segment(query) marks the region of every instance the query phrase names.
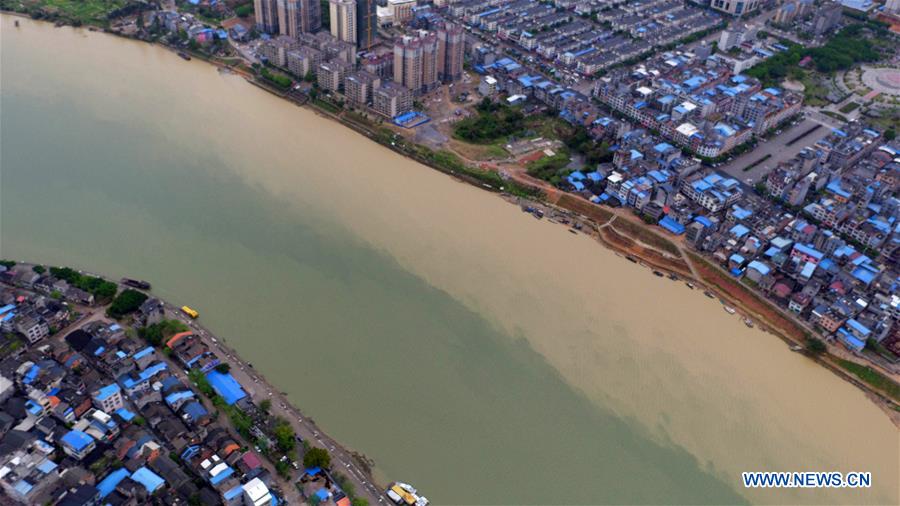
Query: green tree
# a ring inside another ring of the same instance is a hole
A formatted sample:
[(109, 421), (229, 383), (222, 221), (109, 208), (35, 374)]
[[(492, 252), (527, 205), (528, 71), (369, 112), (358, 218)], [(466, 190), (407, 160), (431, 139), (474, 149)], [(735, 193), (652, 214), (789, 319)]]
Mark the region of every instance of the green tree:
[(894, 127), (889, 127), (884, 133), (884, 138), (889, 141), (894, 140), (896, 137), (896, 131)]
[(138, 329), (138, 335), (150, 344), (154, 346), (160, 346), (167, 340), (177, 333), (190, 330), (185, 324), (177, 320), (164, 320), (164, 321)]
[(263, 411), (263, 412), (268, 413), (271, 408), (271, 400), (269, 399), (265, 399), (260, 402), (259, 408)]
[(36, 265), (32, 267), (33, 272), (34, 272), (38, 274), (43, 274), (46, 270), (43, 266), (39, 265)]
[(330, 454), (323, 448), (314, 447), (309, 449), (304, 456), (303, 463), (306, 468), (318, 467), (325, 468), (330, 468)]
[(226, 374), (230, 372), (230, 365), (224, 362), (217, 365), (216, 364), (215, 370), (220, 373), (222, 374)]
[(107, 315), (114, 318), (118, 319), (125, 315), (137, 310), (146, 301), (148, 297), (145, 293), (132, 289), (126, 289), (116, 296), (107, 310)]
[(277, 446), (284, 452), (291, 452), (295, 447), (296, 443), (294, 431), (289, 422), (283, 419), (278, 419), (275, 424), (273, 431)]
[(826, 351), (826, 346), (823, 341), (817, 338), (810, 336), (806, 337), (806, 348), (810, 353), (814, 355), (818, 355)]

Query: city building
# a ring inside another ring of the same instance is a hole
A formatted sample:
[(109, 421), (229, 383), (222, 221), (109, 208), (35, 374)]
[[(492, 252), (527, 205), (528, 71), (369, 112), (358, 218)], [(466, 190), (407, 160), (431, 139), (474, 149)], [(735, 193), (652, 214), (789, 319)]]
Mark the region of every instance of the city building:
[(405, 36), (397, 40), (394, 45), (394, 64), (393, 68), (394, 82), (401, 84), (416, 94), (424, 93), (435, 89), (439, 84), (437, 69), (437, 37), (432, 33), (420, 33), (417, 37)]
[(92, 396), (94, 404), (97, 408), (105, 412), (110, 413), (124, 407), (124, 401), (121, 393), (121, 389), (119, 385), (114, 382), (95, 391)]
[(15, 320), (15, 329), (26, 337), (31, 345), (44, 337), (48, 336), (50, 332), (49, 326), (45, 320), (39, 316), (22, 315)]
[(375, 0), (356, 0), (356, 21), (357, 31), (356, 42), (359, 49), (367, 49), (373, 47), (377, 41), (377, 4)]
[(752, 12), (758, 9), (759, 5), (759, 0), (712, 0), (709, 5), (714, 9), (735, 16), (741, 16)]
[(291, 73), (297, 76), (304, 77), (311, 72), (314, 74), (322, 60), (322, 56), (320, 51), (309, 47), (305, 46), (286, 52), (286, 67)]
[(381, 84), (383, 85), (373, 91), (373, 108), (375, 112), (388, 118), (392, 118), (406, 113), (412, 110), (412, 93), (408, 89), (393, 82), (389, 81)]
[(254, 10), (256, 25), (258, 29), (262, 32), (270, 34), (275, 34), (279, 33), (278, 7), (278, 0), (254, 0)]
[(330, 30), (332, 35), (338, 40), (355, 44), (357, 43), (357, 9), (355, 0), (329, 0)]
[(317, 31), (321, 26), (321, 6), (318, 0), (276, 0), (277, 26), (277, 32), (282, 35), (297, 39), (301, 33), (307, 33)]
[(345, 75), (353, 68), (348, 64), (339, 60), (334, 60), (319, 64), (316, 74), (318, 84), (320, 88), (334, 92), (340, 92), (343, 87), (343, 83)]
[(60, 477), (60, 467), (50, 458), (54, 448), (43, 441), (36, 440), (4, 455), (0, 455), (0, 489), (8, 497), (21, 504), (41, 504), (45, 501), (38, 500), (57, 483)]
[(446, 24), (437, 29), (438, 53), (438, 77), (442, 82), (447, 83), (459, 80), (462, 76), (465, 34), (464, 30), (460, 26), (453, 24)]
[(358, 71), (348, 74), (344, 79), (344, 95), (350, 104), (357, 107), (364, 107), (373, 101), (373, 94), (374, 90), (380, 87), (381, 79), (377, 76), (365, 71)]
[(416, 0), (388, 0), (388, 8), (390, 9), (392, 21), (396, 25), (401, 25), (412, 19), (413, 8), (417, 5)]
[(80, 460), (84, 459), (96, 446), (94, 439), (86, 433), (80, 430), (71, 430), (60, 439), (60, 443), (65, 453), (75, 459)]
[(322, 23), (322, 7), (319, 0), (303, 0), (300, 15), (300, 31), (304, 33), (311, 33), (320, 30)]

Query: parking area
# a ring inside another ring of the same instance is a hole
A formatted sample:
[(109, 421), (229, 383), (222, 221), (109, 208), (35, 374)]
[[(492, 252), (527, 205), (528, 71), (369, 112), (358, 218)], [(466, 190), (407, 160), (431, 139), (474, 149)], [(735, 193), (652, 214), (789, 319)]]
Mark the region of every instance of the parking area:
[[(761, 141), (756, 148), (732, 160), (719, 168), (721, 172), (751, 186), (763, 179), (773, 169), (781, 162), (789, 160), (798, 154), (802, 149), (815, 143), (831, 133), (831, 129), (812, 119), (806, 119), (793, 126), (784, 130), (767, 141)], [(790, 145), (786, 145), (799, 135), (817, 126), (821, 127)], [(758, 164), (748, 171), (744, 169), (768, 155), (770, 156), (763, 162)]]

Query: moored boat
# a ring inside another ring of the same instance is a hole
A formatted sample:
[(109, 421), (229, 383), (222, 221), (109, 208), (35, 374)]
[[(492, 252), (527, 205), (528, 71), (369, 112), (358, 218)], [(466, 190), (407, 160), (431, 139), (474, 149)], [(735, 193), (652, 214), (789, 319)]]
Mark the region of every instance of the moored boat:
[(151, 287), (150, 283), (146, 281), (133, 279), (129, 278), (122, 278), (121, 283), (125, 285), (144, 290), (149, 290)]
[(421, 496), (415, 488), (408, 484), (400, 482), (395, 482), (387, 489), (385, 493), (388, 498), (397, 505), (416, 506), (428, 506), (429, 500), (423, 496)]
[(704, 291), (704, 295), (705, 295), (710, 298), (715, 298), (714, 294), (707, 290), (708, 291)]
[(723, 306), (723, 308), (727, 313), (731, 314), (735, 314), (736, 310), (733, 308), (729, 306)]
[(180, 51), (176, 54), (185, 60), (189, 61), (191, 60), (191, 56), (185, 52), (184, 51)]

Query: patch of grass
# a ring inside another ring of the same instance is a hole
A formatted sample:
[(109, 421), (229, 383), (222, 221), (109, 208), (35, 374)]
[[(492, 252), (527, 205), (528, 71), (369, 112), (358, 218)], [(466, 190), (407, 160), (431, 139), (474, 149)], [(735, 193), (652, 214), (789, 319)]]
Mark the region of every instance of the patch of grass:
[(858, 102), (850, 102), (842, 106), (839, 110), (840, 112), (846, 114), (853, 112), (855, 110), (861, 106)]
[(21, 3), (10, 0), (3, 0), (0, 4), (4, 9), (15, 10), (21, 10), (15, 8), (17, 4), (24, 6), (27, 12), (43, 12), (71, 22), (103, 26), (108, 25), (107, 14), (126, 5), (128, 0), (27, 0)]
[(525, 117), (519, 109), (502, 104), (493, 103), (488, 99), (484, 99), (476, 108), (476, 115), (460, 120), (454, 125), (453, 136), (458, 139), (477, 144), (491, 144), (523, 131), (525, 123)]
[(312, 101), (315, 106), (330, 113), (335, 114), (339, 113), (340, 109), (335, 105), (329, 102), (327, 102), (317, 98)]
[(283, 90), (289, 89), (292, 83), (291, 78), (283, 74), (272, 72), (266, 68), (261, 68), (260, 73), (263, 79), (273, 84)]
[(848, 120), (846, 117), (839, 113), (823, 110), (822, 113), (837, 120), (844, 122), (847, 122)]
[(819, 77), (815, 73), (805, 72), (799, 78), (800, 82), (804, 85), (804, 103), (814, 107), (826, 106), (829, 102), (827, 98), (828, 94), (828, 89), (821, 82)]
[(882, 391), (896, 401), (900, 401), (900, 385), (870, 367), (861, 365), (844, 359), (837, 359), (840, 366), (866, 383)]
[(645, 226), (635, 223), (629, 220), (619, 218), (613, 225), (616, 229), (634, 239), (658, 250), (674, 255), (679, 255), (678, 249), (674, 243), (663, 237), (658, 235), (650, 229)]
[(565, 150), (561, 150), (552, 156), (545, 156), (528, 164), (527, 169), (529, 175), (548, 181), (552, 184), (558, 185), (569, 172), (565, 167), (569, 164), (570, 160), (569, 153)]

